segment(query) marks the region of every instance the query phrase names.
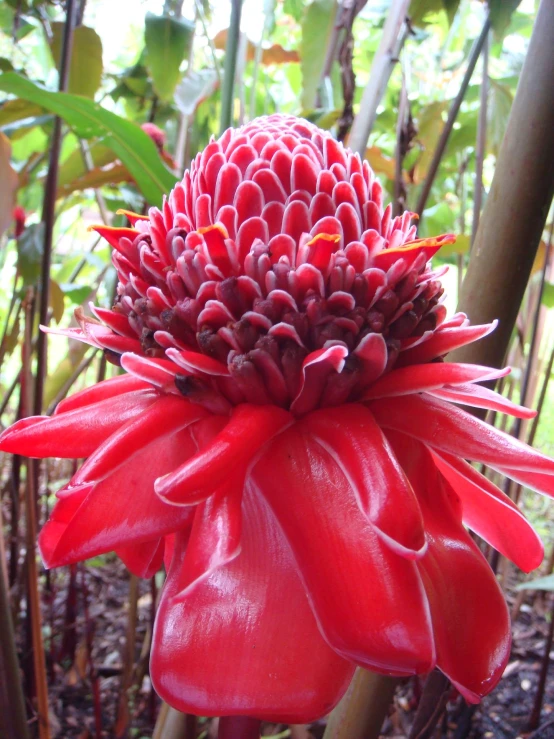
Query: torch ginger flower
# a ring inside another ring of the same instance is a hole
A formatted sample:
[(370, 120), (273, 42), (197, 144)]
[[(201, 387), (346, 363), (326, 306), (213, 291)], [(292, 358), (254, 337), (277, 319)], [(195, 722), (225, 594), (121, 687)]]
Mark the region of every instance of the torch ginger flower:
[(441, 283), (429, 260), (452, 236), (416, 240), (411, 212), (393, 219), (369, 165), (311, 123), (290, 117), (270, 115), (211, 141), (164, 203), (144, 216), (128, 213), (132, 228), (96, 228), (111, 243), (120, 285), (114, 310), (91, 307), (97, 319), (78, 316), (80, 327), (64, 334), (103, 349), (125, 372), (62, 401), (52, 418), (25, 418), (3, 433), (1, 449), (35, 457), (89, 458), (57, 495), (58, 501), (40, 535), (40, 549), (47, 568), (64, 565), (114, 549), (139, 576), (152, 577), (165, 559), (168, 575), (157, 616), (151, 656), (151, 677), (160, 696), (180, 710), (205, 715), (248, 715), (285, 722), (304, 722), (327, 713), (344, 693), (356, 665), (402, 677), (439, 667), (471, 703), (490, 691), (500, 679), (510, 651), (510, 623), (504, 597), (489, 566), (464, 526), (470, 528), (527, 572), (539, 565), (544, 552), (539, 538), (510, 499), (465, 460), (479, 461), (523, 484), (553, 495), (554, 461), (460, 409), (458, 404), (496, 410), (527, 419), (534, 413), (475, 383), (503, 377), (508, 371), (441, 360), (447, 352), (486, 336), (495, 326), (471, 326), (463, 313), (446, 318)]

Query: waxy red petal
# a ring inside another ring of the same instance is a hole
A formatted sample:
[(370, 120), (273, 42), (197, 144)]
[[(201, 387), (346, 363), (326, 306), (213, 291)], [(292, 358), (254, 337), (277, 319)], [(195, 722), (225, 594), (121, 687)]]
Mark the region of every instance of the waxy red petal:
[(411, 486), (395, 458), (391, 448), (370, 412), (360, 404), (348, 404), (341, 407), (317, 411), (310, 414), (301, 422), (300, 427), (307, 429), (314, 440), (325, 449), (346, 477), (362, 511), (369, 521), (373, 524), (385, 543), (397, 553), (412, 559), (422, 556), (425, 550), (426, 542), (421, 512)]
[(460, 507), (454, 492), (438, 471), (429, 452), (421, 443), (391, 434), (391, 443), (416, 492), (423, 512), (429, 542), (427, 554), (416, 563), (423, 577), (431, 610), (437, 653), (437, 665), (450, 679), (468, 701), (474, 703), (493, 689), (501, 677), (509, 657), (511, 640), (509, 616), (504, 596), (489, 565), (462, 525)]
[(146, 382), (135, 377), (124, 374), (98, 383), (92, 386), (74, 394), (62, 400), (57, 406), (54, 415), (84, 407), (103, 400), (127, 393), (131, 393), (139, 390), (150, 389), (150, 385)]
[(133, 418), (111, 435), (89, 458), (74, 476), (72, 484), (78, 485), (88, 482), (99, 482), (120, 466), (130, 461), (134, 455), (140, 452), (156, 438), (161, 438), (173, 434), (195, 422), (205, 418), (208, 414), (204, 409), (178, 396), (166, 395), (158, 398), (153, 404), (137, 417)]
[(515, 438), (456, 407), (435, 399), (428, 395), (422, 397), (412, 395), (401, 398), (391, 398), (372, 401), (368, 405), (381, 427), (400, 431), (422, 441), (432, 447), (457, 456), (489, 464), (494, 467), (508, 467), (518, 470), (546, 473), (542, 491), (554, 496), (554, 461)]
[(292, 422), (291, 414), (275, 406), (258, 406), (243, 404), (235, 408), (227, 425), (215, 438), (212, 442), (173, 472), (156, 480), (155, 491), (165, 501), (178, 505), (187, 505), (204, 500), (223, 484), (231, 471), (237, 467), (246, 466), (259, 449), (285, 426)]
[(427, 602), (415, 562), (398, 556), (385, 544), (360, 510), (350, 483), (333, 460), (312, 437), (307, 424), (299, 423), (274, 439), (251, 472), (252, 484), (269, 502), (291, 546), (320, 627), (328, 642), (340, 654), (366, 668), (404, 675), (429, 671), (434, 665), (435, 653)]
[(184, 600), (189, 592), (218, 568), (230, 562), (240, 553), (241, 547), (242, 512), (241, 507), (244, 482), (244, 469), (233, 474), (225, 485), (196, 507), (192, 528), (184, 560), (179, 574), (177, 600)]
[(313, 352), (306, 357), (302, 366), (302, 377), (300, 390), (291, 405), (291, 412), (298, 416), (313, 410), (319, 403), (327, 379), (331, 373), (341, 373), (345, 360), (348, 355), (348, 349), (341, 345), (335, 345), (328, 348)]
[(466, 384), (462, 384), (456, 387), (451, 387), (447, 386), (431, 391), (431, 394), (440, 399), (469, 406), (493, 410), (503, 413), (506, 413), (519, 418), (530, 419), (536, 417), (536, 411), (514, 403), (496, 392), (488, 388), (475, 385)]
[(159, 570), (163, 562), (164, 550), (164, 539), (154, 539), (154, 540), (128, 546), (118, 548), (115, 553), (124, 563), (130, 571), (138, 577), (148, 579), (154, 576)]
[(103, 400), (50, 417), (39, 416), (22, 419), (0, 435), (0, 450), (32, 457), (49, 457), (72, 458), (86, 457), (93, 453), (97, 447), (129, 420), (141, 414), (159, 398), (158, 392), (152, 390), (139, 390)]
[(71, 484), (60, 492), (61, 496), (39, 536), (39, 545), (46, 567), (53, 567), (77, 561), (122, 547), (151, 540), (177, 530), (192, 522), (193, 510), (185, 507), (177, 509), (164, 503), (154, 493), (154, 480), (179, 465), (183, 459), (195, 453), (197, 447), (188, 430), (184, 429), (169, 436), (152, 434), (152, 442), (139, 454), (125, 461), (113, 473), (97, 484), (86, 484), (72, 489)]
[(403, 367), (392, 371), (375, 381), (363, 394), (362, 400), (368, 400), (386, 397), (406, 395), (440, 388), (446, 385), (457, 385), (462, 383), (479, 382), (495, 379), (506, 376), (510, 372), (509, 368), (498, 370), (482, 366), (469, 364), (441, 362)]
[(401, 352), (395, 365), (399, 368), (408, 365), (425, 363), (444, 355), (460, 347), (474, 342), (488, 335), (496, 328), (498, 321), (493, 321), (491, 324), (440, 328), (431, 335), (427, 340)]
[(433, 457), (439, 470), (452, 486), (461, 499), (463, 507), (463, 522), (492, 546), (526, 572), (530, 572), (541, 564), (544, 554), (544, 549), (541, 539), (531, 525), (507, 495), (465, 461), (448, 454), (434, 452)]
[(288, 546), (274, 518), (263, 500), (247, 494), (244, 503), (243, 541), (241, 553), (232, 562), (215, 570), (188, 593), (183, 602), (176, 599), (184, 555), (183, 536), (178, 537), (174, 556), (156, 619), (151, 658), (151, 677), (156, 690), (163, 699), (182, 711), (202, 715), (253, 715), (263, 719), (295, 723), (306, 722), (328, 713), (344, 693), (353, 673), (353, 665), (337, 656), (322, 639), (311, 611)]

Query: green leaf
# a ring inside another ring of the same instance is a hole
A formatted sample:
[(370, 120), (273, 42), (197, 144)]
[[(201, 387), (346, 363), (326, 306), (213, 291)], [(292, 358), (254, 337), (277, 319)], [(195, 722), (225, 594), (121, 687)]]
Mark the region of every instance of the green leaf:
[(157, 16), (147, 12), (145, 23), (145, 39), (148, 68), (150, 72), (155, 92), (163, 100), (169, 102), (172, 98), (178, 81), (180, 77), (180, 66), (189, 53), (195, 28), (194, 24), (185, 19), (168, 16)]
[(442, 0), (443, 7), (446, 11), (448, 18), (449, 24), (452, 24), (460, 3), (460, 0)]
[(63, 317), (65, 305), (64, 293), (58, 283), (51, 279), (50, 281), (49, 296), (49, 304), (52, 309), (53, 317), (57, 324), (59, 324)]
[(59, 116), (74, 129), (76, 135), (82, 138), (103, 137), (104, 142), (116, 155), (128, 169), (148, 203), (152, 205), (161, 205), (162, 197), (174, 186), (176, 179), (162, 163), (155, 145), (139, 126), (120, 117), (88, 99), (66, 93), (57, 93), (51, 92), (12, 72), (0, 75), (0, 89), (37, 104)]
[(435, 19), (431, 17), (441, 11), (445, 11), (450, 25), (452, 24), (461, 0), (412, 0), (408, 12), (411, 23), (416, 26), (424, 26)]
[(29, 225), (23, 232), (17, 241), (17, 268), (22, 277), (25, 286), (32, 285), (36, 283), (40, 274), (43, 250), (44, 230), (43, 222)]
[(305, 12), (302, 24), (302, 39), (300, 48), (301, 66), (303, 85), (301, 103), (303, 110), (309, 110), (315, 107), (317, 92), (325, 59), (328, 42), (334, 25), (337, 9), (336, 0), (312, 0)]
[(520, 4), (521, 0), (489, 0), (490, 18), (492, 27), (497, 37), (502, 37), (507, 30), (513, 13)]
[(490, 78), (490, 88), (488, 98), (487, 127), (487, 140), (488, 148), (497, 156), (501, 145), (507, 125), (513, 100), (513, 94), (509, 87)]
[(0, 108), (0, 128), (14, 122), (41, 115), (43, 111), (41, 107), (26, 100), (18, 99), (5, 101)]
[(93, 290), (91, 286), (85, 286), (72, 283), (62, 283), (60, 287), (66, 297), (75, 305), (81, 305), (91, 294)]
[(549, 308), (554, 308), (554, 283), (545, 282), (544, 287), (542, 298), (542, 301), (545, 306)]
[[(86, 26), (79, 26), (74, 29), (74, 33), (69, 75), (68, 92), (93, 98), (100, 85), (103, 70), (102, 51), (102, 40), (95, 30)], [(65, 23), (55, 21), (52, 25), (53, 36), (51, 43), (52, 54), (57, 68), (59, 64)]]
[(303, 4), (303, 0), (284, 0), (283, 9), (284, 13), (292, 16), (296, 22), (300, 22), (302, 14), (304, 8)]
[(514, 588), (519, 591), (524, 590), (541, 590), (554, 591), (554, 574), (543, 577), (534, 580), (526, 582), (521, 583)]

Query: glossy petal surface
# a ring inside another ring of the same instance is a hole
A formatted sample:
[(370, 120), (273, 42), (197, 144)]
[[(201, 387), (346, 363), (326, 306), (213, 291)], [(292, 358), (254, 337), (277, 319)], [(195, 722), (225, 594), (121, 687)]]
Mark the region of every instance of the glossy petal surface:
[(434, 647), (426, 598), (415, 563), (392, 552), (362, 514), (350, 484), (331, 457), (311, 437), (310, 428), (299, 424), (275, 438), (252, 472), (254, 487), (268, 500), (290, 544), (323, 634), (336, 651), (361, 665), (398, 674), (410, 674), (431, 669), (434, 664)]
[(203, 715), (252, 715), (288, 722), (304, 722), (327, 713), (341, 697), (353, 673), (353, 666), (336, 655), (322, 639), (300, 582), (291, 553), (271, 513), (262, 499), (249, 495), (245, 501), (242, 552), (232, 562), (217, 569), (187, 594), (183, 601), (174, 599), (179, 590), (180, 571), (183, 558), (183, 542), (178, 542), (158, 613), (151, 656), (151, 674), (157, 693), (180, 710)]

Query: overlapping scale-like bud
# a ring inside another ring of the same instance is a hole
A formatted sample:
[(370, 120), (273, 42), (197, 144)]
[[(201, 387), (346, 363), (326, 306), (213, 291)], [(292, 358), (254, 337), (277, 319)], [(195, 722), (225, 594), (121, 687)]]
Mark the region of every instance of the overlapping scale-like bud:
[(96, 309), (96, 315), (115, 335), (83, 322), (82, 326), (114, 357), (128, 351), (170, 361), (180, 369), (174, 384), (181, 393), (214, 407), (245, 402), (278, 404), (300, 415), (320, 405), (332, 405), (359, 398), (364, 389), (397, 362), (400, 353), (427, 340), (445, 319), (439, 274), (429, 268), (429, 259), (451, 236), (416, 241), (412, 212), (392, 219), (390, 205), (383, 210), (381, 188), (368, 164), (311, 123), (277, 114), (225, 133), (198, 155), (181, 183), (177, 184), (161, 209), (151, 208), (148, 217), (127, 213), (133, 228), (97, 228), (115, 248), (113, 259), (119, 278), (117, 302), (112, 311)]

